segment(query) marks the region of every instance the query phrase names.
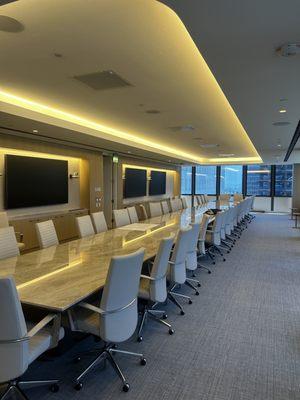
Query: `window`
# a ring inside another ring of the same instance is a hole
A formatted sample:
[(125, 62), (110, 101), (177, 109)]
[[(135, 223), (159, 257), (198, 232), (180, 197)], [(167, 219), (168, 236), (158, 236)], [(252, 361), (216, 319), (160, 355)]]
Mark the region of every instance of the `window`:
[(265, 196), (268, 197), (271, 195), (271, 165), (249, 165), (247, 168), (247, 195)]
[(196, 169), (195, 186), (195, 190), (196, 194), (206, 194), (215, 195), (216, 193), (216, 166), (197, 166)]
[(190, 166), (183, 166), (181, 170), (181, 194), (192, 194), (192, 167)]
[(220, 193), (222, 194), (226, 193), (231, 194), (238, 193), (242, 193), (243, 168), (241, 165), (223, 165), (222, 167), (221, 165), (220, 184)]
[(292, 196), (292, 191), (293, 169), (293, 165), (276, 165), (275, 180), (275, 196), (290, 197)]

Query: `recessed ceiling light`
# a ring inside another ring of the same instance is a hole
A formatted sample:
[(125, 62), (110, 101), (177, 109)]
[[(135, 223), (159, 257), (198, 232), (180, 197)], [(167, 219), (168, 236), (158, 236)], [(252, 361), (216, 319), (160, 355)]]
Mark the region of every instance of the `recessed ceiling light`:
[(131, 154), (131, 151), (127, 151), (128, 154)]
[(62, 54), (60, 53), (54, 53), (54, 56), (57, 58), (62, 58)]
[(37, 129), (33, 129), (33, 133), (38, 133), (38, 130)]
[(281, 147), (282, 146), (280, 142), (279, 144), (278, 142), (277, 147)]
[(280, 108), (279, 113), (285, 113), (288, 111), (285, 109), (281, 109)]

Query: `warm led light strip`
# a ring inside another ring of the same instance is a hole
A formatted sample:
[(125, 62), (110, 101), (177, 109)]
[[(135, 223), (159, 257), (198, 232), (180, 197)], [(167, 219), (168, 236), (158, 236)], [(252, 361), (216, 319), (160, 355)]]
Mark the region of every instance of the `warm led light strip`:
[(258, 162), (258, 163), (262, 162), (262, 159), (259, 157), (235, 157), (233, 158), (228, 157), (224, 158), (212, 158), (207, 161), (216, 163), (225, 162), (241, 162), (239, 163), (248, 162)]
[(119, 130), (102, 125), (70, 113), (41, 104), (34, 101), (17, 96), (0, 90), (0, 101), (32, 111), (56, 118), (104, 133), (109, 134), (115, 137), (122, 138), (132, 142), (135, 144), (139, 144), (147, 146), (153, 149), (164, 151), (172, 155), (191, 161), (200, 163), (204, 161), (204, 159), (178, 150), (173, 148), (162, 145)]
[(82, 262), (82, 260), (74, 262), (73, 262), (66, 266), (62, 268), (44, 275), (29, 281), (19, 285), (17, 285), (17, 290), (22, 289), (28, 286), (45, 279), (53, 276), (81, 264)]

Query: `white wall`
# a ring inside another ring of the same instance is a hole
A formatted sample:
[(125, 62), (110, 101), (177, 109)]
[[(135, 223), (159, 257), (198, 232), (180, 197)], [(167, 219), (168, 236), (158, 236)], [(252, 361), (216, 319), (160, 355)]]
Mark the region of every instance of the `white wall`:
[[(4, 158), (5, 154), (17, 154), (12, 150), (0, 150), (0, 211), (6, 211), (10, 217), (15, 216), (31, 215), (34, 214), (51, 212), (67, 210), (71, 209), (80, 208), (80, 179), (69, 179), (69, 202), (65, 204), (38, 207), (22, 208), (7, 210), (4, 209), (4, 173), (5, 175), (4, 166)], [(68, 174), (79, 172), (80, 168), (80, 159), (55, 156), (52, 157), (58, 159), (63, 159), (68, 161)], [(44, 157), (38, 153), (37, 157)], [(31, 158), (34, 154), (30, 153)], [(24, 156), (27, 154), (22, 152)], [(51, 155), (48, 157), (51, 158)]]

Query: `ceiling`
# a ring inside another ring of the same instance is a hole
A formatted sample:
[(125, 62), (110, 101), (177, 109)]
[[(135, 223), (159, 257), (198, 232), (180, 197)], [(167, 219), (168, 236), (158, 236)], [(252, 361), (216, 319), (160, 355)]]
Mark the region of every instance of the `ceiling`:
[[(273, 163), (282, 162), (300, 117), (299, 101), (300, 85), (299, 73), (300, 69), (300, 55), (289, 57), (282, 57), (276, 53), (276, 49), (286, 43), (300, 43), (300, 31), (299, 26), (300, 4), (299, 0), (253, 0), (249, 1), (233, 0), (163, 0), (161, 1), (173, 9), (182, 20), (209, 66), (239, 118), (260, 155), (264, 161)], [(299, 151), (294, 151), (289, 161), (300, 162), (300, 156)], [(273, 122), (291, 122), (286, 126), (274, 126)], [(287, 113), (279, 113), (279, 109), (286, 109)], [(300, 143), (296, 149), (300, 150)]]
[[(0, 7), (0, 46), (1, 50), (0, 81), (0, 126), (29, 131), (36, 129), (36, 120), (39, 124), (39, 135), (61, 138), (67, 135), (70, 140), (78, 140), (111, 149), (127, 151), (140, 151), (144, 154), (159, 154), (159, 158), (188, 162), (216, 163), (216, 159), (220, 161), (259, 162), (260, 158), (248, 135), (259, 149), (268, 146), (261, 146), (256, 122), (250, 120), (241, 101), (247, 99), (249, 107), (252, 92), (247, 95), (239, 77), (240, 61), (234, 53), (235, 69), (227, 70), (231, 52), (227, 53), (220, 44), (226, 34), (221, 31), (222, 12), (216, 16), (207, 1), (170, 1), (170, 6), (176, 5), (180, 19), (172, 10), (156, 0), (88, 0), (20, 0)], [(74, 77), (102, 71), (112, 71), (128, 82), (130, 86), (97, 91)], [(218, 84), (180, 18), (186, 23), (195, 41), (207, 59), (221, 86)], [(226, 17), (231, 13), (223, 7)], [(273, 48), (267, 49), (273, 57)], [(233, 109), (228, 101), (226, 96), (232, 101)], [(255, 84), (251, 78), (248, 86)], [(246, 69), (244, 61), (241, 69)]]

